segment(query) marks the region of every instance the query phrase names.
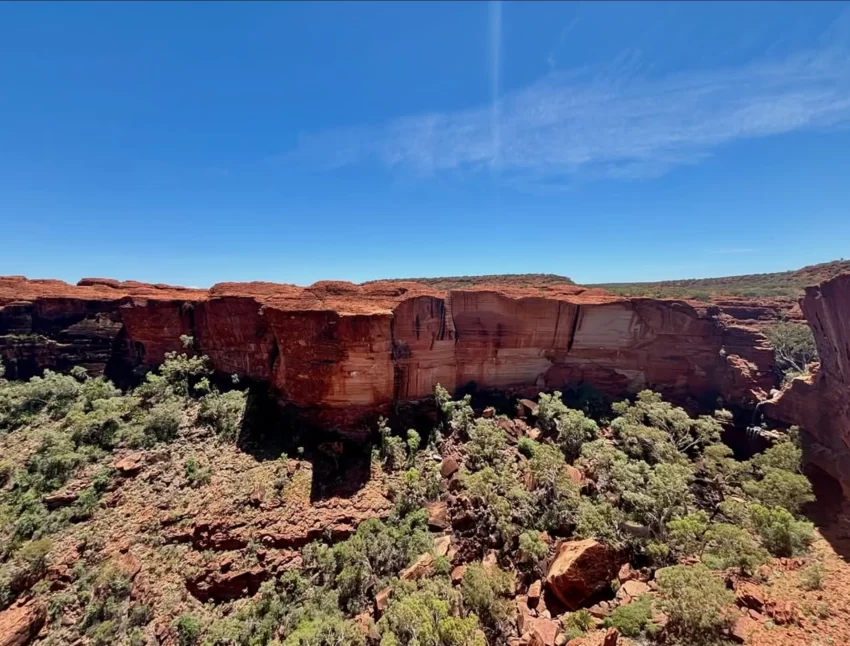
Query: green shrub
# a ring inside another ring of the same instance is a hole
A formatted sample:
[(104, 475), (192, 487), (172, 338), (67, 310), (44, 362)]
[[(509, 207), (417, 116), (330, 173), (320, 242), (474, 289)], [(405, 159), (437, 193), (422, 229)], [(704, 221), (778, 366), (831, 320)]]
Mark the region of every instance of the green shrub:
[(724, 569), (737, 566), (743, 574), (752, 575), (758, 567), (769, 560), (770, 556), (765, 549), (759, 545), (748, 531), (741, 527), (731, 524), (717, 523), (711, 525), (705, 534), (705, 548), (703, 554), (703, 562), (710, 567), (717, 569)]
[(80, 395), (82, 386), (76, 379), (68, 375), (62, 375), (46, 369), (42, 377), (34, 377), (26, 382), (5, 382), (0, 390), (0, 429), (14, 429), (24, 425), (42, 415), (53, 420), (61, 419), (66, 416)]
[(616, 549), (622, 549), (625, 545), (625, 539), (620, 529), (621, 524), (625, 518), (621, 510), (604, 500), (594, 501), (588, 498), (582, 497), (577, 508), (575, 534), (581, 538), (594, 538)]
[(701, 553), (705, 542), (705, 535), (709, 527), (709, 517), (705, 511), (701, 510), (681, 517), (673, 519), (667, 523), (667, 540), (671, 549), (679, 556), (693, 556)]
[[(687, 455), (699, 455), (705, 447), (719, 441), (722, 430), (721, 422), (710, 416), (701, 416), (693, 420), (683, 409), (663, 401), (660, 395), (647, 389), (639, 393), (634, 404), (626, 401), (613, 404), (612, 408), (620, 416), (610, 425), (617, 435), (626, 438), (632, 439), (640, 444), (641, 451), (634, 457), (640, 457), (649, 461), (668, 461), (673, 455), (659, 454), (659, 450), (663, 448), (665, 442), (661, 442), (645, 429), (654, 429), (662, 431), (676, 450)], [(649, 442), (640, 438), (653, 436), (653, 443), (659, 446), (651, 446)]]
[(536, 502), (538, 523), (544, 530), (555, 532), (564, 532), (574, 521), (580, 499), (580, 487), (572, 481), (565, 467), (564, 457), (559, 450), (549, 444), (542, 444), (527, 464), (533, 479), (534, 488), (533, 492)]
[(194, 487), (207, 485), (211, 480), (211, 470), (209, 466), (201, 466), (194, 456), (190, 456), (185, 462), (184, 471), (184, 475), (190, 486)]
[(500, 632), (513, 617), (515, 609), (510, 597), (513, 589), (513, 575), (494, 566), (486, 568), (480, 564), (476, 563), (468, 566), (464, 574), (461, 586), (463, 602), (466, 608), (477, 615), (484, 625)]
[(181, 646), (192, 646), (197, 643), (201, 633), (202, 626), (200, 621), (193, 613), (183, 613), (174, 621), (174, 628), (177, 635), (177, 643)]
[(9, 461), (4, 459), (0, 459), (0, 488), (2, 488), (12, 479), (12, 475), (14, 472), (14, 468), (13, 464)]
[(580, 637), (594, 626), (594, 618), (587, 609), (581, 609), (574, 612), (570, 612), (565, 614), (562, 620), (565, 636), (570, 640)]
[(463, 399), (459, 401), (453, 401), (448, 391), (438, 383), (435, 388), (435, 399), (442, 416), (443, 424), (450, 433), (459, 432), (465, 436), (474, 421), (474, 412), (471, 406), (471, 395), (465, 395)]
[(658, 630), (651, 620), (652, 614), (652, 598), (648, 595), (644, 595), (628, 604), (619, 606), (613, 610), (610, 616), (605, 619), (605, 626), (616, 628), (623, 636), (634, 638), (638, 637), (645, 632), (651, 634)]
[(387, 424), (385, 419), (381, 418), (378, 423), (378, 427), (380, 438), (380, 452), (385, 464), (389, 470), (394, 471), (402, 468), (407, 464), (408, 460), (407, 448), (405, 441), (401, 438), (392, 434), (392, 430)]
[(814, 526), (811, 522), (798, 520), (786, 509), (779, 507), (770, 508), (753, 503), (750, 507), (750, 520), (754, 528), (759, 535), (765, 548), (772, 554), (779, 557), (790, 557), (803, 554), (807, 551), (814, 539)]
[(519, 549), (519, 558), (520, 562), (530, 566), (535, 565), (544, 559), (548, 554), (549, 546), (541, 537), (540, 532), (533, 530), (527, 530), (520, 534), (518, 543)]
[(406, 434), (406, 445), (408, 457), (408, 465), (412, 464), (419, 449), (420, 448), (421, 440), (419, 433), (414, 429), (409, 429)]
[(211, 373), (206, 356), (191, 356), (174, 352), (167, 352), (165, 356), (165, 360), (159, 369), (159, 373), (177, 396), (185, 397), (191, 393), (191, 385), (203, 378), (208, 378)]
[(493, 466), (505, 459), (505, 451), (507, 447), (507, 440), (505, 431), (493, 420), (481, 418), (476, 420), (468, 429), (469, 440), (465, 446), (468, 455), (470, 467), (474, 470), (478, 470), (488, 466)]
[[(690, 490), (693, 474), (690, 468), (684, 465), (669, 463), (660, 463), (650, 469), (645, 468), (645, 463), (637, 463), (633, 472), (622, 468), (621, 473), (626, 474), (619, 483), (617, 476), (618, 470), (614, 474), (615, 487), (621, 490), (622, 497), (635, 520), (648, 526), (655, 536), (664, 536), (667, 522), (678, 516), (686, 515), (696, 502)], [(639, 479), (634, 476), (640, 474)]]
[(86, 633), (92, 646), (110, 646), (115, 643), (120, 634), (120, 623), (112, 619), (105, 619), (93, 625)]
[(73, 513), (76, 520), (84, 520), (92, 517), (99, 507), (99, 501), (100, 497), (94, 487), (88, 487), (80, 493), (75, 504)]
[(85, 613), (80, 623), (81, 628), (87, 631), (88, 636), (97, 635), (97, 639), (107, 639), (111, 636), (117, 636), (122, 630), (122, 618), (132, 586), (130, 579), (110, 560), (102, 566), (97, 572), (86, 576), (86, 583), (92, 586), (91, 593), (86, 595), (88, 597), (85, 609)]
[(812, 562), (800, 571), (800, 586), (805, 590), (810, 591), (823, 589), (827, 572), (821, 562)]
[(76, 451), (73, 441), (64, 433), (49, 431), (43, 434), (41, 442), (37, 450), (29, 459), (26, 466), (30, 480), (29, 484), (37, 491), (45, 493), (61, 488), (85, 461), (85, 457), (80, 453)]
[(146, 626), (153, 618), (153, 609), (148, 605), (140, 603), (136, 603), (131, 606), (128, 613), (128, 621), (131, 626)]
[(806, 323), (785, 322), (773, 325), (768, 328), (764, 332), (774, 349), (775, 359), (778, 367), (789, 377), (808, 372), (808, 364), (818, 359), (817, 349), (811, 329)]
[(452, 607), (457, 605), (456, 594), (448, 584), (439, 584), (409, 592), (405, 591), (403, 586), (396, 586), (389, 605), (377, 625), (381, 638), (381, 646), (402, 646), (408, 644), (418, 644), (422, 646), (487, 646), (481, 639), (478, 620), (474, 614), (464, 618), (451, 616)]
[(0, 609), (5, 608), (21, 593), (28, 589), (44, 576), (48, 561), (47, 557), (52, 547), (52, 541), (48, 539), (41, 539), (28, 542), (21, 546), (10, 561), (0, 566)]
[(540, 443), (527, 437), (522, 437), (518, 440), (517, 447), (518, 451), (527, 458), (532, 458), (539, 448), (540, 447)]
[(246, 405), (246, 392), (233, 390), (222, 394), (216, 391), (211, 392), (201, 398), (198, 414), (198, 422), (213, 430), (217, 436), (228, 442), (234, 442), (237, 438), (240, 431)]
[(746, 468), (745, 464), (734, 459), (732, 449), (721, 443), (709, 445), (705, 448), (702, 460), (702, 468), (707, 482), (716, 493), (717, 497), (722, 498), (739, 484), (742, 475)]
[(146, 435), (157, 441), (161, 441), (166, 442), (174, 440), (177, 436), (179, 430), (182, 413), (179, 403), (173, 400), (168, 401), (156, 404), (151, 408), (145, 417), (143, 424)]
[(723, 631), (729, 624), (728, 606), (734, 601), (734, 593), (726, 589), (724, 581), (714, 576), (708, 568), (702, 565), (693, 566), (673, 566), (659, 570), (656, 575), (659, 588), (660, 607), (670, 618), (666, 628), (671, 634), (688, 643), (696, 645), (709, 644), (719, 641)]
[(365, 639), (362, 631), (354, 622), (346, 620), (336, 613), (315, 613), (308, 618), (301, 621), (296, 628), (283, 642), (282, 646), (365, 646)]
[(814, 500), (811, 484), (805, 476), (784, 470), (771, 467), (766, 467), (762, 480), (744, 482), (743, 488), (746, 493), (762, 505), (769, 507), (781, 507), (794, 514), (799, 513), (803, 505)]
[(385, 523), (375, 518), (362, 522), (352, 537), (331, 547), (321, 544), (311, 544), (304, 548), (303, 560), (306, 571), (315, 575), (321, 583), (338, 591), (340, 604), (354, 614), (365, 607), (371, 591), (379, 589), (411, 563), (413, 559), (429, 550), (432, 544), (432, 540), (427, 530), (427, 513), (421, 510), (401, 518)]
[(394, 503), (394, 512), (399, 517), (403, 517), (411, 512), (422, 508), (426, 502), (426, 493), (420, 470), (413, 468), (404, 473), (401, 484), (397, 491), (393, 492)]
[(203, 646), (254, 646), (272, 642), (277, 634), (287, 635), (310, 620), (316, 620), (317, 625), (325, 623), (325, 618), (333, 619), (341, 616), (337, 603), (337, 596), (333, 591), (311, 585), (298, 571), (287, 571), (278, 579), (263, 582), (257, 595), (225, 618), (213, 623), (205, 633)]
[(541, 392), (538, 398), (538, 403), (533, 412), (537, 417), (537, 424), (544, 432), (557, 433), (557, 441), (567, 459), (571, 461), (579, 456), (581, 448), (586, 442), (594, 440), (598, 435), (598, 427), (595, 421), (587, 417), (583, 411), (568, 408), (562, 401), (562, 392), (555, 391), (551, 396)]
[(497, 533), (503, 543), (508, 544), (526, 527), (531, 523), (535, 506), (535, 498), (508, 468), (495, 469), (489, 466), (474, 473), (462, 473), (461, 480), (468, 495), (476, 506), (478, 524), (485, 533)]
[(802, 466), (802, 449), (792, 441), (789, 440), (778, 443), (752, 458), (751, 462), (757, 469), (763, 473), (771, 469), (778, 469), (794, 473), (800, 473)]

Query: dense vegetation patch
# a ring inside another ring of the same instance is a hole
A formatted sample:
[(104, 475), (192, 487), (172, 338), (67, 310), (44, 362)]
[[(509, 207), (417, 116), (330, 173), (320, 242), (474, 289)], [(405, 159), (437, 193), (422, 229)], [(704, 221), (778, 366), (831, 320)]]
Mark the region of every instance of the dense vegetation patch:
[[(177, 644), (215, 646), (274, 644), (288, 646), (373, 645), (486, 646), (519, 637), (516, 597), (544, 578), (558, 541), (590, 537), (623, 555), (623, 561), (655, 584), (597, 621), (637, 640), (699, 645), (720, 643), (728, 638), (734, 597), (726, 580), (755, 576), (771, 558), (805, 556), (814, 538), (814, 528), (801, 514), (813, 497), (810, 482), (801, 474), (801, 451), (793, 429), (771, 448), (747, 461), (738, 461), (720, 439), (731, 415), (724, 411), (694, 417), (648, 390), (612, 406), (603, 418), (565, 404), (561, 392), (541, 393), (531, 416), (521, 419), (474, 410), (470, 396), (458, 399), (437, 385), (438, 420), (435, 427), (395, 432), (384, 419), (377, 426), (370, 473), (386, 478), (392, 510), (361, 523), (346, 540), (333, 541), (330, 533), (287, 555), (286, 567), (268, 567), (273, 552), (261, 537), (215, 548), (239, 553), (258, 571), (258, 584), (235, 601), (198, 603), (183, 588), (166, 610), (149, 606), (119, 555), (104, 553), (101, 535), (76, 540), (77, 560), (60, 578), (48, 574), (61, 539), (99, 517), (104, 496), (118, 488), (114, 452), (182, 450), (175, 479), (186, 492), (208, 492), (216, 467), (204, 445), (233, 446), (241, 432), (246, 396), (237, 386), (224, 392), (215, 387), (206, 357), (193, 355), (189, 338), (185, 352), (172, 354), (135, 389), (124, 393), (105, 380), (76, 369), (67, 375), (49, 372), (25, 382), (0, 381), (0, 440), (17, 442), (22, 450), (0, 460), (0, 611), (26, 594), (47, 600), (50, 615), (63, 630), (59, 639), (83, 638), (93, 644), (144, 644), (165, 630)], [(297, 461), (281, 456), (269, 469), (276, 474), (271, 489), (282, 502), (299, 477)], [(559, 616), (559, 631), (571, 638), (592, 629), (596, 620), (585, 608)], [(814, 565), (805, 571), (804, 584), (814, 590), (823, 585), (823, 572)], [(144, 539), (163, 554), (175, 548), (154, 531)], [(451, 539), (451, 551), (436, 549), (434, 523)], [(601, 593), (614, 600), (619, 580)], [(446, 521), (431, 517), (441, 504)], [(175, 520), (154, 518), (151, 522), (170, 526)], [(233, 564), (223, 564), (215, 576), (226, 574)], [(263, 503), (261, 494), (244, 505)]]
[(714, 297), (730, 296), (752, 298), (775, 298), (793, 300), (801, 297), (806, 286), (817, 284), (844, 272), (850, 271), (850, 260), (838, 260), (784, 272), (734, 276), (715, 278), (677, 280), (640, 283), (615, 283), (594, 285), (621, 295), (666, 298), (687, 298), (699, 300), (709, 300)]

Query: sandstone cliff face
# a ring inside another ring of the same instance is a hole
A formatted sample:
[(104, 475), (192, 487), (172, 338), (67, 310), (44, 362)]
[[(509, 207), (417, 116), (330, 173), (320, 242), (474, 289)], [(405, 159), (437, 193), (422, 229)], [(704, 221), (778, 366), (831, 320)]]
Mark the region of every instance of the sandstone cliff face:
[(813, 331), (821, 363), (813, 376), (794, 380), (776, 400), (765, 404), (765, 414), (776, 420), (799, 426), (807, 432), (812, 440), (807, 447), (808, 459), (841, 482), (846, 491), (850, 494), (850, 274), (842, 274), (817, 286), (808, 288), (802, 303), (802, 309)]
[(361, 286), (324, 281), (307, 288), (266, 283), (220, 284), (206, 291), (92, 279), (77, 284), (0, 277), (0, 354), (12, 376), (26, 377), (44, 368), (66, 369), (77, 362), (115, 377), (162, 362), (166, 352), (181, 349), (180, 335), (194, 336), (197, 350), (209, 356), (216, 370), (270, 383), (283, 400), (316, 414), (324, 423), (342, 427), (357, 426), (361, 416), (393, 403), (429, 397), (438, 382), (451, 391), (474, 382), (479, 388), (558, 388), (586, 382), (616, 397), (651, 386), (676, 400), (720, 396), (735, 404), (754, 404), (773, 386), (773, 353), (757, 329), (736, 323), (733, 315), (717, 307), (679, 301), (616, 297), (604, 291), (568, 285), (547, 285), (537, 289), (496, 286), (442, 292), (418, 283), (378, 282)]

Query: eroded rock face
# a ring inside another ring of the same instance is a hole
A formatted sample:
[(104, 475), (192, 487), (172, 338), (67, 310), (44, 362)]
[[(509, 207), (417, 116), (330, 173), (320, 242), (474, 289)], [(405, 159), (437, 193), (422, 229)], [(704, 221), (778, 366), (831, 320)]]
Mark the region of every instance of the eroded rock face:
[(806, 431), (811, 441), (805, 446), (807, 460), (819, 466), (841, 483), (846, 493), (850, 493), (850, 274), (842, 274), (815, 287), (807, 288), (805, 296), (801, 303), (803, 311), (813, 331), (821, 363), (812, 376), (793, 380), (777, 399), (764, 405), (765, 415), (779, 421), (797, 425)]
[(356, 428), (364, 417), (394, 402), (428, 398), (438, 382), (451, 391), (473, 382), (481, 389), (551, 389), (584, 382), (619, 397), (651, 386), (674, 400), (720, 396), (733, 403), (753, 404), (773, 386), (771, 349), (756, 328), (736, 325), (733, 316), (718, 307), (680, 301), (617, 297), (604, 291), (569, 285), (548, 285), (539, 289), (497, 286), (441, 292), (419, 283), (379, 282), (361, 286), (326, 281), (307, 288), (267, 283), (223, 283), (206, 291), (87, 278), (74, 287), (58, 281), (38, 281), (0, 277), (0, 354), (12, 377), (28, 377), (44, 368), (66, 369), (77, 362), (115, 378), (160, 363), (167, 352), (181, 349), (180, 335), (193, 335), (197, 351), (208, 355), (217, 370), (270, 383), (280, 396), (329, 427)]
[(33, 641), (43, 626), (47, 616), (46, 608), (42, 602), (32, 601), (27, 603), (14, 605), (0, 613), (0, 646), (25, 646)]
[(546, 578), (546, 585), (570, 610), (576, 610), (588, 599), (605, 588), (616, 575), (624, 560), (620, 554), (593, 539), (586, 539), (575, 541), (568, 541), (561, 544), (549, 568)]

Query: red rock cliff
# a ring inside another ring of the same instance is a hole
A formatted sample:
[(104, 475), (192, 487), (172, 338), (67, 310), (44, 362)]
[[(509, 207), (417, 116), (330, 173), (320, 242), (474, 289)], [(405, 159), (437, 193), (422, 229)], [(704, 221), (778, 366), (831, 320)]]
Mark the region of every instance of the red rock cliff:
[(307, 288), (267, 283), (223, 283), (206, 291), (84, 278), (76, 287), (57, 281), (32, 281), (19, 277), (0, 278), (0, 354), (12, 376), (26, 377), (47, 366), (65, 369), (78, 362), (111, 375), (161, 363), (166, 352), (180, 349), (180, 334), (193, 335), (199, 351), (210, 356), (215, 369), (269, 382), (287, 402), (319, 413), (324, 422), (342, 427), (356, 425), (361, 415), (396, 401), (417, 400), (431, 395), (437, 382), (452, 390), (473, 382), (483, 388), (535, 387), (546, 390), (584, 381), (618, 397), (650, 386), (676, 399), (719, 395), (737, 404), (754, 404), (772, 385), (773, 353), (758, 330), (739, 324), (719, 308), (681, 301), (615, 297), (606, 291), (567, 285), (546, 285), (538, 289), (497, 286), (442, 292), (414, 282), (379, 282), (362, 285), (324, 281)]
[(850, 274), (842, 274), (817, 286), (808, 288), (801, 303), (804, 314), (812, 329), (819, 353), (820, 365), (812, 376), (793, 380), (776, 400), (765, 404), (765, 414), (776, 420), (798, 425), (810, 435), (812, 440), (807, 447), (807, 458), (841, 482), (846, 492), (850, 493)]

